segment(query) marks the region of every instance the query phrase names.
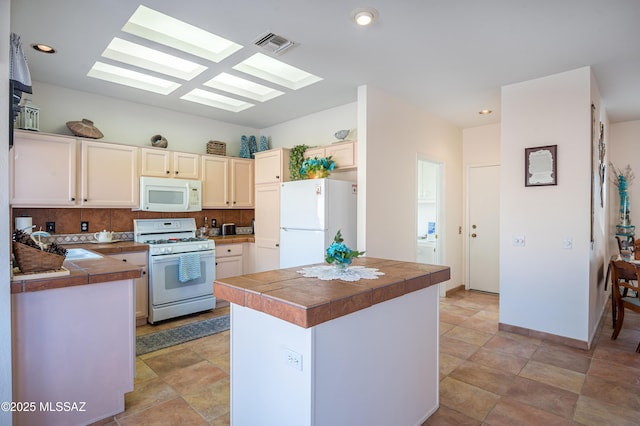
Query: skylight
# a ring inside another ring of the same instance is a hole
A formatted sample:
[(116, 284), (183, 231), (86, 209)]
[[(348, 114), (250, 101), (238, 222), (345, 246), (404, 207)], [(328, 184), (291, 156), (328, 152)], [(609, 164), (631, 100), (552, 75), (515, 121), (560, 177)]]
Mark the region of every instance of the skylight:
[(141, 5), (137, 9), (121, 30), (158, 43), (163, 44), (217, 63), (243, 47), (241, 45), (189, 24)]
[(234, 69), (291, 89), (296, 90), (322, 80), (322, 78), (260, 53), (256, 53), (233, 67)]
[(284, 92), (238, 77), (223, 72), (207, 82), (204, 85), (217, 89), (262, 102), (267, 101), (283, 94)]
[(180, 84), (141, 73), (118, 67), (100, 62), (96, 62), (87, 74), (87, 76), (104, 80), (165, 95), (168, 95), (180, 86)]
[(253, 104), (236, 99), (199, 89), (195, 89), (190, 92), (182, 96), (181, 99), (182, 99), (229, 111), (235, 112), (239, 112), (254, 106)]
[(190, 80), (207, 69), (205, 66), (168, 54), (115, 37), (102, 54), (103, 57), (139, 67), (185, 80)]

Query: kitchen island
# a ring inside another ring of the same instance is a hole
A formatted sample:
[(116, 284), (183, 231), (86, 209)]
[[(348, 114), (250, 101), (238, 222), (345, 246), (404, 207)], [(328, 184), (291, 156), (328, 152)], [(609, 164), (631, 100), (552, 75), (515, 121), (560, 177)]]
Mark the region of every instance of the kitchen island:
[(231, 303), (231, 422), (235, 426), (260, 424), (271, 425), (419, 425), (438, 409), (438, 367), (438, 284), (451, 278), (449, 267), (363, 257), (355, 260), (354, 265), (376, 268), (385, 274), (376, 279), (351, 282), (303, 277), (298, 271), (303, 267), (276, 270), (221, 279), (214, 282), (214, 295)]
[(85, 425), (124, 411), (124, 393), (132, 391), (135, 371), (135, 293), (134, 280), (141, 276), (142, 268), (104, 257), (84, 260), (66, 260), (63, 265), (69, 272), (67, 276), (39, 279), (24, 279), (16, 277), (11, 283), (13, 386), (13, 399), (21, 407), (13, 415), (14, 425)]

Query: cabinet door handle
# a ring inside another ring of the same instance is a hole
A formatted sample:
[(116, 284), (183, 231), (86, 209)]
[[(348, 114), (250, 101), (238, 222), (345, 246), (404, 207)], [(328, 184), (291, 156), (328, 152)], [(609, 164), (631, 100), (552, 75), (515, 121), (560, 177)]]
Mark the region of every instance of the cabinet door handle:
[(127, 259), (122, 259), (123, 262), (127, 262)]

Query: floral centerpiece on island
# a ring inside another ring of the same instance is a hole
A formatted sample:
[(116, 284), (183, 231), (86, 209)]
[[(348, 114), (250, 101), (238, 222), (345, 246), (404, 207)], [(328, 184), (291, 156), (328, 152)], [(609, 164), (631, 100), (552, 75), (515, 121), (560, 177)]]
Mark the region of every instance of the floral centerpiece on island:
[(328, 157), (318, 158), (319, 157), (309, 158), (305, 159), (301, 166), (300, 173), (302, 176), (310, 179), (317, 178), (324, 178), (328, 176), (332, 170), (333, 171), (336, 166), (336, 162), (332, 159), (332, 155)]
[(341, 233), (339, 229), (334, 238), (334, 242), (327, 248), (325, 259), (328, 264), (335, 264), (336, 268), (344, 270), (350, 265), (353, 259), (358, 257), (366, 253), (361, 251), (352, 250), (345, 245)]

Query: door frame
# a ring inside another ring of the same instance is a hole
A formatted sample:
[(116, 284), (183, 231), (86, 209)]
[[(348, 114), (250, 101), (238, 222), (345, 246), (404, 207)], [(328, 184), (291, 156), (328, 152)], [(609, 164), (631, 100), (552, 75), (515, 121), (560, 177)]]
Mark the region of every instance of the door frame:
[(488, 162), (484, 163), (471, 163), (467, 164), (465, 172), (466, 173), (465, 186), (466, 184), (465, 192), (464, 221), (465, 225), (464, 252), (464, 256), (465, 258), (463, 262), (465, 271), (464, 270), (465, 284), (465, 290), (469, 290), (470, 288), (470, 232), (470, 194), (469, 188), (470, 170), (474, 168), (487, 167), (495, 166), (499, 167), (502, 165), (498, 162)]
[[(418, 153), (415, 161), (416, 185), (414, 190), (415, 202), (415, 210), (416, 214), (414, 228), (414, 236), (417, 237), (418, 221), (417, 213), (418, 207), (418, 168), (421, 160), (433, 164), (437, 166), (436, 171), (437, 180), (436, 185), (436, 229), (437, 233), (436, 244), (436, 264), (445, 264), (444, 258), (446, 221), (446, 215), (444, 214), (445, 192), (444, 178), (445, 174), (445, 163), (441, 161), (435, 160), (425, 155)], [(446, 284), (439, 284), (439, 293), (440, 297), (446, 297)], [(414, 260), (417, 253), (414, 252)], [(414, 250), (417, 250), (417, 245)]]

